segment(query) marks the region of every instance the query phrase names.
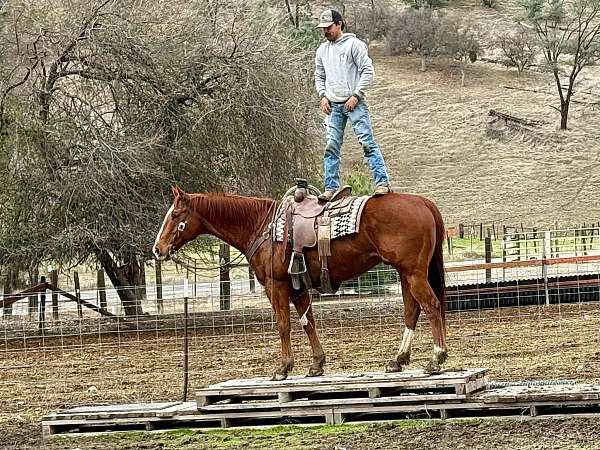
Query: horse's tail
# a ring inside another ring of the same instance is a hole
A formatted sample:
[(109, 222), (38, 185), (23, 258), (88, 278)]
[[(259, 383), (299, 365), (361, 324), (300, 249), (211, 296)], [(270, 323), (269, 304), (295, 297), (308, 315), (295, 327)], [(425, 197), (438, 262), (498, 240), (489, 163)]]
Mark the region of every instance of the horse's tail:
[(445, 228), (442, 216), (437, 206), (427, 199), (426, 203), (428, 208), (434, 217), (436, 225), (436, 239), (434, 252), (428, 270), (428, 279), (431, 286), (442, 307), (442, 318), (445, 327), (445, 314), (446, 310), (445, 293), (445, 275), (443, 257), (443, 244), (445, 236)]

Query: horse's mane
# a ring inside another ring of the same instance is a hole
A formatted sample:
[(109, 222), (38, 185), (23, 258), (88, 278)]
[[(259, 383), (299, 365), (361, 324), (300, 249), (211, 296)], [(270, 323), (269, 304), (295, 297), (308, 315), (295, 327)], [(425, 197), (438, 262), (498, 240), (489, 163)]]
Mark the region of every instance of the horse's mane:
[(251, 229), (261, 225), (260, 220), (269, 212), (276, 201), (269, 198), (251, 197), (222, 193), (204, 193), (200, 194), (190, 194), (190, 205), (192, 209), (206, 217), (209, 221), (220, 220), (235, 225), (239, 225)]

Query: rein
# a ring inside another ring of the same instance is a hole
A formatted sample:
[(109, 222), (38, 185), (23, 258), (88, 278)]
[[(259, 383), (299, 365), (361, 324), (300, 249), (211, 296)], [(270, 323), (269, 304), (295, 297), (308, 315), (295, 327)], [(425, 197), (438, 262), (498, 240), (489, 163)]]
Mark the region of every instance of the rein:
[[(250, 248), (245, 255), (249, 264), (251, 259), (264, 242), (266, 242), (271, 237), (271, 233), (274, 227), (275, 223), (277, 208), (275, 208), (278, 202), (273, 202), (273, 204), (271, 205), (267, 214), (267, 219), (272, 213), (272, 217), (265, 229), (260, 235), (256, 237), (253, 243)], [(273, 211), (273, 213), (270, 212)]]

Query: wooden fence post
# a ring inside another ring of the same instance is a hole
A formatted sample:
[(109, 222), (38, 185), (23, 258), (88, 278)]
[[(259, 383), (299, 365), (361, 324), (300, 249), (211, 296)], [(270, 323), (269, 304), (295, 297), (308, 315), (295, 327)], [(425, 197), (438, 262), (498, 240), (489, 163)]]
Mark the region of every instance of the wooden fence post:
[[(12, 269), (9, 267), (7, 267), (7, 271), (3, 286), (3, 297), (5, 298), (9, 296), (11, 292), (12, 286)], [(3, 312), (2, 315), (4, 318), (12, 316), (12, 305), (9, 306), (2, 309)]]
[[(39, 297), (37, 293), (33, 295), (29, 296), (29, 310), (28, 312), (30, 317), (35, 317), (38, 311), (39, 305)], [(33, 286), (37, 284), (39, 279), (39, 271), (37, 266), (33, 266), (28, 269), (28, 277), (30, 285)]]
[[(491, 263), (492, 257), (492, 243), (490, 234), (490, 230), (488, 228), (488, 236), (485, 237), (485, 262), (487, 263)], [(486, 269), (486, 283), (490, 283), (491, 281), (491, 272), (492, 272), (490, 268)]]
[(221, 242), (219, 250), (220, 272), (220, 310), (229, 310), (230, 308), (231, 295), (230, 272), (230, 245)]
[[(52, 316), (53, 320), (59, 320), (58, 299), (59, 297), (57, 292), (52, 291), (51, 295), (52, 309)], [(50, 282), (53, 286), (58, 287), (58, 273), (56, 269), (55, 269), (50, 272)]]
[(78, 272), (76, 270), (73, 275), (74, 275), (75, 292), (77, 300), (77, 308), (78, 318), (82, 318), (83, 314), (82, 313), (82, 308), (80, 300), (81, 300), (80, 284)]
[(156, 287), (157, 309), (157, 314), (164, 314), (163, 296), (162, 291), (162, 282), (161, 261), (157, 259), (155, 265), (156, 283)]
[[(46, 291), (44, 290), (39, 293), (39, 305), (38, 326), (38, 330), (43, 332), (45, 325), (45, 313), (46, 295)], [(40, 280), (40, 284), (45, 284), (46, 280), (45, 276), (41, 276)]]
[(250, 292), (253, 293), (257, 292), (256, 291), (255, 280), (255, 275), (253, 270), (251, 266), (249, 264), (248, 269), (248, 275)]
[(97, 272), (97, 289), (99, 301), (100, 308), (106, 310), (107, 308), (107, 304), (106, 289), (104, 271), (101, 267)]

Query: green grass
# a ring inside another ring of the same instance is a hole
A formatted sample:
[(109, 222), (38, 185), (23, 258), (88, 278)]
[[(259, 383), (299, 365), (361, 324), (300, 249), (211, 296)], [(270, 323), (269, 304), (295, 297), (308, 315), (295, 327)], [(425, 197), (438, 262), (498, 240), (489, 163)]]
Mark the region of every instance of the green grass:
[(303, 426), (287, 425), (264, 428), (256, 428), (224, 429), (205, 431), (189, 429), (183, 429), (161, 432), (126, 432), (66, 438), (62, 437), (53, 438), (55, 444), (63, 444), (68, 443), (70, 447), (85, 450), (93, 448), (98, 449), (117, 448), (121, 449), (138, 448), (147, 448), (176, 449), (185, 448), (202, 449), (263, 448), (288, 450), (297, 449), (318, 448), (328, 441), (334, 442), (338, 438), (348, 435), (368, 435), (374, 433), (379, 429), (399, 428), (408, 429), (437, 426), (440, 422), (423, 420), (406, 420), (394, 422), (375, 424), (354, 424)]
[[(485, 241), (476, 237), (470, 238), (458, 238), (451, 238), (452, 250), (452, 255), (449, 254), (448, 249), (448, 242), (444, 242), (444, 255), (446, 261), (463, 261), (471, 259), (483, 258), (485, 255)], [(492, 258), (502, 256), (502, 245), (500, 240), (492, 240)]]
[(277, 450), (299, 450), (321, 448), (334, 448), (339, 442), (357, 440), (366, 443), (373, 436), (397, 430), (417, 430), (425, 428), (436, 428), (448, 425), (459, 427), (485, 426), (499, 423), (490, 419), (461, 419), (449, 421), (429, 420), (403, 420), (390, 422), (307, 426), (288, 425), (260, 428), (223, 429), (205, 431), (189, 429), (183, 429), (160, 432), (125, 432), (66, 438), (57, 436), (51, 442), (61, 446), (50, 445), (48, 449), (63, 448), (64, 444), (71, 448), (79, 448), (82, 450), (127, 449), (214, 449), (223, 450), (237, 448), (253, 449), (266, 448)]

